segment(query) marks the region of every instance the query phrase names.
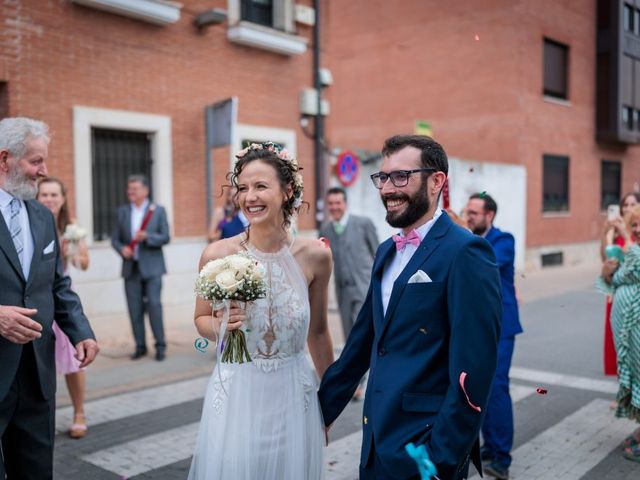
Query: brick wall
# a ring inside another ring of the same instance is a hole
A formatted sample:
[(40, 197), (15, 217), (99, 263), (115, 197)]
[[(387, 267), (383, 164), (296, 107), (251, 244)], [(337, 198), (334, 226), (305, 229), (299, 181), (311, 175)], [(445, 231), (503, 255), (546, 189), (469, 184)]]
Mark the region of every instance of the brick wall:
[[(311, 84), (311, 53), (290, 57), (230, 43), (226, 37), (226, 25), (214, 25), (200, 34), (192, 24), (195, 14), (216, 7), (227, 9), (225, 0), (184, 0), (179, 23), (162, 27), (77, 5), (67, 1), (5, 0), (0, 11), (0, 81), (8, 81), (10, 114), (40, 118), (49, 124), (53, 132), (48, 165), (51, 173), (73, 186), (73, 120), (72, 107), (77, 105), (165, 115), (171, 117), (172, 124), (175, 231), (177, 236), (204, 236), (206, 224), (203, 109), (207, 105), (231, 96), (239, 96), (238, 122), (296, 130), (299, 158), (306, 172), (312, 172), (312, 144), (302, 134), (298, 125), (298, 94), (301, 88)], [(229, 165), (229, 150), (216, 153), (214, 192), (218, 192)], [(311, 213), (301, 217), (301, 228), (314, 228)], [(307, 179), (307, 198), (313, 198), (313, 177)], [(310, 27), (298, 25), (298, 34), (311, 37)], [(70, 187), (70, 202), (74, 205), (74, 189)]]
[[(450, 156), (466, 160), (524, 165), (527, 170), (527, 246), (593, 241), (598, 238), (604, 217), (600, 210), (600, 163), (602, 159), (623, 161), (623, 191), (631, 190), (640, 179), (640, 148), (607, 147), (595, 142), (595, 0), (489, 0), (482, 2), (444, 2), (436, 0), (407, 0), (400, 2), (377, 0), (354, 0), (329, 4), (327, 55), (335, 83), (328, 92), (332, 109), (328, 127), (330, 141), (345, 148), (379, 149), (384, 139), (393, 133), (412, 133), (415, 120), (425, 120), (432, 124), (435, 138), (442, 143)], [(542, 156), (546, 153), (570, 156), (570, 213), (552, 217), (542, 215)], [(569, 104), (561, 105), (544, 100), (542, 94), (543, 36), (568, 44), (570, 48)]]

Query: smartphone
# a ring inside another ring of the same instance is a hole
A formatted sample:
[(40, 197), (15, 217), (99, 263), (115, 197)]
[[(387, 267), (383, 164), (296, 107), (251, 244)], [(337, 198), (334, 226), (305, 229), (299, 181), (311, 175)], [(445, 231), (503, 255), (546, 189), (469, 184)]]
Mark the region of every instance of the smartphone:
[(607, 217), (609, 221), (612, 221), (620, 217), (620, 210), (618, 205), (617, 204), (613, 204), (608, 206), (607, 211)]

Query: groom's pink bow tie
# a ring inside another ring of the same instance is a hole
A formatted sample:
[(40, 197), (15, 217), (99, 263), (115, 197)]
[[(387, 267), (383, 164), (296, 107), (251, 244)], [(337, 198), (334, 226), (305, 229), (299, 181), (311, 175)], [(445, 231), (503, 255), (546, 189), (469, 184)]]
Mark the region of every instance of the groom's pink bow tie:
[(416, 247), (420, 245), (421, 241), (420, 237), (416, 230), (414, 229), (405, 236), (403, 237), (399, 235), (393, 235), (392, 238), (396, 245), (397, 251), (403, 251), (405, 247), (409, 244), (416, 246)]

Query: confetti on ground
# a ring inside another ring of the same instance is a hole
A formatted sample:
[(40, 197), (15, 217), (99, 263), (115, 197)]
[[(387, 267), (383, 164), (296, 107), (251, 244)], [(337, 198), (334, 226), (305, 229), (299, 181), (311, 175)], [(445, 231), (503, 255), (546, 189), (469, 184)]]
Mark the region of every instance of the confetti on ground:
[(536, 388), (536, 393), (542, 395), (546, 395), (548, 392), (548, 390), (543, 388)]
[(208, 347), (209, 341), (205, 338), (200, 337), (195, 340), (194, 345), (194, 346), (196, 350), (202, 353), (206, 353), (206, 348)]

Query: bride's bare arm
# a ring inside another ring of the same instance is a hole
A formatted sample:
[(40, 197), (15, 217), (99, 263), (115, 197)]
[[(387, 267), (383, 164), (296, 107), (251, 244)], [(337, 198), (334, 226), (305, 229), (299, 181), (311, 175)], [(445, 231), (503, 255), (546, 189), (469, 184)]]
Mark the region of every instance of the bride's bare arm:
[[(196, 301), (194, 315), (194, 322), (200, 336), (213, 340), (215, 336), (211, 302), (196, 297)], [(224, 257), (228, 255), (236, 253), (241, 249), (237, 239), (235, 237), (230, 239), (218, 241), (211, 244), (204, 250), (199, 262), (198, 271), (200, 271), (205, 264), (211, 260)], [(230, 312), (227, 332), (241, 327), (245, 317), (244, 309), (236, 308), (233, 303)], [(221, 310), (217, 310), (215, 319), (216, 329), (218, 331), (222, 318)]]
[(332, 260), (331, 251), (323, 246), (318, 242), (314, 241), (310, 243), (308, 259), (313, 267), (313, 279), (309, 286), (310, 309), (311, 313), (308, 340), (308, 347), (318, 375), (322, 377), (325, 371), (334, 360), (333, 347), (327, 319), (328, 287), (332, 269)]

